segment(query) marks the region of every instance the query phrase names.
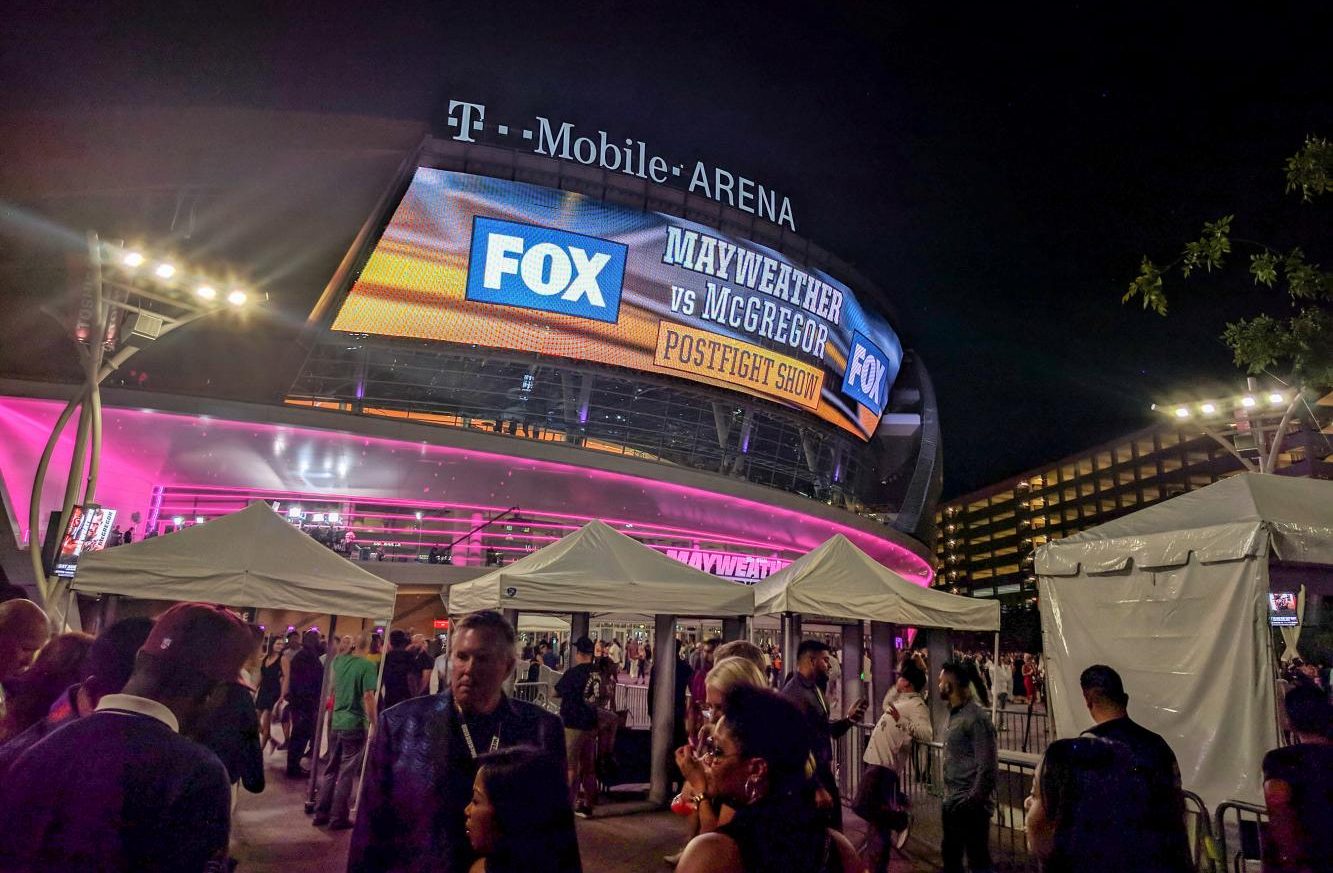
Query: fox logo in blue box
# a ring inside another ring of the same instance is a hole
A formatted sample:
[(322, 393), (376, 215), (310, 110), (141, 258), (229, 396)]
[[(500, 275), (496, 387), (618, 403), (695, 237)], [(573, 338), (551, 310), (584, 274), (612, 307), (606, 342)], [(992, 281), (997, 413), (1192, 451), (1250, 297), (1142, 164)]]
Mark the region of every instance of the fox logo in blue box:
[(854, 332), (841, 390), (867, 407), (877, 416), (881, 414), (887, 402), (889, 363), (888, 358), (882, 350), (859, 332)]
[(628, 247), (623, 244), (555, 229), (478, 216), (474, 219), (469, 268), (465, 296), (467, 300), (543, 311), (610, 323), (617, 323)]

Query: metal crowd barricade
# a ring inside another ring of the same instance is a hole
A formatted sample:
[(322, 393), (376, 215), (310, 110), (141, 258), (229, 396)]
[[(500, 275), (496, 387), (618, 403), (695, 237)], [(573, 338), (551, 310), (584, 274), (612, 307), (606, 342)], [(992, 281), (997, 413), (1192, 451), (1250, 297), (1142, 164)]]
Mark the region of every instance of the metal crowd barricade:
[(646, 730), (650, 728), (650, 721), (648, 713), (648, 686), (622, 683), (617, 685), (615, 697), (615, 709), (619, 711), (624, 710), (628, 712), (626, 728), (632, 730)]
[(1185, 818), (1193, 869), (1202, 873), (1215, 873), (1216, 869), (1215, 863), (1217, 851), (1213, 830), (1212, 819), (1202, 798), (1190, 791), (1183, 791), (1185, 806)]
[(1030, 704), (1022, 709), (998, 709), (997, 714), (997, 746), (1002, 750), (1042, 754), (1051, 741), (1049, 715), (1045, 710), (1038, 710)]
[[(1199, 795), (1184, 791), (1185, 817), (1194, 869), (1203, 873), (1237, 873), (1258, 869), (1258, 825), (1267, 818), (1265, 809), (1236, 802), (1221, 805), (1215, 823)], [(997, 858), (1009, 870), (1038, 871), (1038, 861), (1027, 852), (1024, 802), (1030, 791), (1042, 755), (1002, 749), (998, 753), (998, 768), (992, 841)], [(913, 743), (909, 757), (900, 771), (901, 789), (911, 800), (913, 817), (919, 821), (941, 821), (944, 792), (942, 742)], [(874, 725), (863, 724), (835, 741), (834, 769), (845, 805), (855, 797), (863, 767), (862, 754)], [(1239, 820), (1229, 824), (1230, 834), (1222, 832), (1226, 813)], [(1234, 865), (1230, 867), (1223, 861), (1231, 845)], [(1241, 830), (1246, 831), (1244, 850), (1238, 849)], [(1254, 864), (1247, 867), (1240, 855), (1247, 855)]]
[(1216, 870), (1238, 873), (1260, 869), (1262, 865), (1263, 849), (1261, 834), (1268, 821), (1268, 815), (1265, 807), (1238, 801), (1226, 801), (1219, 805), (1215, 813), (1213, 835), (1216, 846)]

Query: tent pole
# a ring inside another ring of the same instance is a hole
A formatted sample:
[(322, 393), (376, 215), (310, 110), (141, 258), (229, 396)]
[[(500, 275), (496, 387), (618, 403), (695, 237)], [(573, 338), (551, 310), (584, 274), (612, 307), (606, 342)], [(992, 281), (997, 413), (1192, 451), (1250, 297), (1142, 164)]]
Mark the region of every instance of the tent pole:
[(314, 811), (318, 797), (321, 772), (320, 759), (320, 746), (329, 736), (328, 727), (332, 714), (326, 705), (333, 686), (333, 662), (336, 655), (336, 646), (331, 633), (329, 639), (330, 646), (324, 668), (312, 741), (310, 774), (308, 781), (305, 810), (308, 814)]
[[(1000, 632), (996, 630), (994, 640), (993, 669), (994, 674), (998, 676), (1001, 668), (1000, 663)], [(992, 724), (998, 729), (997, 713), (998, 703), (997, 705), (998, 696), (995, 692), (995, 687), (990, 688)]]
[(675, 615), (655, 615), (652, 678), (654, 697), (649, 703), (651, 708), (650, 731), (650, 783), (649, 802), (664, 807), (670, 800), (670, 768), (674, 752), (675, 726), (678, 714), (674, 711), (676, 699), (675, 689), (677, 665), (674, 631), (676, 620)]
[[(366, 743), (363, 748), (359, 775), (356, 785), (354, 801), (358, 816), (361, 808), (360, 804), (363, 795), (365, 774), (372, 742), (377, 725), (373, 723), (367, 733)], [(383, 649), (377, 671), (376, 690), (377, 709), (383, 681), (385, 653)], [(387, 640), (388, 630), (391, 625), (395, 608), (386, 619), (385, 634)], [(448, 639), (452, 638), (452, 624), (450, 630)]]

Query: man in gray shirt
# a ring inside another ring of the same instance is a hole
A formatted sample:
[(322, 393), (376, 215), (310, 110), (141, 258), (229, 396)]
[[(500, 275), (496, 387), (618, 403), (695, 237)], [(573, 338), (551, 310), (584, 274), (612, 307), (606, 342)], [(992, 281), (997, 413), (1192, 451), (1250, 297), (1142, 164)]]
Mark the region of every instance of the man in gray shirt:
[(951, 710), (945, 736), (943, 771), (946, 792), (943, 802), (943, 833), (941, 849), (944, 873), (963, 873), (963, 857), (965, 852), (972, 873), (990, 873), (993, 869), (989, 848), (989, 830), (998, 766), (996, 734), (988, 715), (974, 700), (972, 686), (978, 679), (973, 668), (963, 662), (949, 661), (943, 665), (939, 678), (939, 693)]

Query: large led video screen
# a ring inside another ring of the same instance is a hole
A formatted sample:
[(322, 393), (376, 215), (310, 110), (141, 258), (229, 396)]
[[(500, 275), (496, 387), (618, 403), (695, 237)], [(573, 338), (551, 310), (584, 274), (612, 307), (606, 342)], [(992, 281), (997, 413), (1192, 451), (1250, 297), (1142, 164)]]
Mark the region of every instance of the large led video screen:
[(883, 319), (866, 310), (849, 288), (821, 271), (809, 270), (770, 248), (665, 214), (646, 212), (547, 187), (420, 167), (331, 325), (334, 330), (442, 341), (602, 363), (688, 379), (761, 397), (820, 416), (868, 440), (877, 428), (903, 357), (899, 338)]

